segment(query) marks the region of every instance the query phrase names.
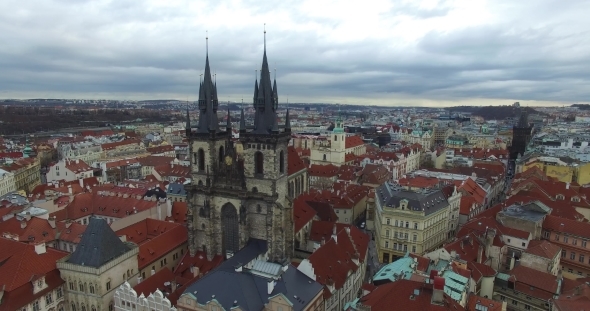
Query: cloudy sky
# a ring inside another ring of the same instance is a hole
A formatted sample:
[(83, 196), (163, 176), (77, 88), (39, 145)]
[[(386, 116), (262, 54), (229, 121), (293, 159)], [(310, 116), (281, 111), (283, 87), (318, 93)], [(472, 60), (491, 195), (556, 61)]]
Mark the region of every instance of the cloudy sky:
[(204, 70), (206, 30), (209, 37), (209, 52), (212, 69), (216, 73), (220, 100), (251, 102), (256, 69), (261, 68), (264, 22), (267, 30), (267, 50), (270, 66), (275, 69), (281, 102), (319, 102), (400, 105), (510, 104), (515, 101), (532, 105), (564, 104), (590, 101), (590, 25), (587, 15), (590, 10), (590, 0), (467, 0), (463, 1), (303, 0), (261, 1), (253, 0), (1, 0), (0, 8), (0, 98), (64, 97), (69, 98), (163, 99), (196, 100), (200, 73)]

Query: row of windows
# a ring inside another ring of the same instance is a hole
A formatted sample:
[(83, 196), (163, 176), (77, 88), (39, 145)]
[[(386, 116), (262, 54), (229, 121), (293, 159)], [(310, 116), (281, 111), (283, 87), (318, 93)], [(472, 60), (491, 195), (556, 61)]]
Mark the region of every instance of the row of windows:
[[(577, 258), (580, 263), (585, 263), (585, 255), (583, 254), (579, 254)], [(569, 260), (576, 260), (576, 253), (574, 252), (570, 252)], [(566, 250), (562, 250), (561, 255), (562, 258), (566, 258)], [(589, 265), (590, 263), (590, 258), (589, 260)]]
[[(569, 244), (570, 242), (570, 237), (564, 235), (562, 240), (564, 244), (565, 243)], [(571, 244), (577, 246), (578, 244), (578, 239), (576, 238), (571, 237)], [(586, 248), (587, 248), (587, 240), (580, 240), (580, 243), (581, 247)], [(555, 234), (554, 239), (556, 241), (560, 241), (560, 236), (559, 234)], [(551, 232), (547, 231), (545, 233), (545, 238), (549, 238), (550, 237), (550, 233)]]
[[(264, 174), (264, 155), (260, 152), (256, 152), (254, 155), (255, 174)], [(194, 163), (196, 163), (199, 171), (205, 171), (205, 153), (203, 149), (199, 149), (197, 153), (194, 156)], [(284, 152), (280, 150), (279, 157), (279, 173), (283, 174), (285, 171), (285, 165)], [(219, 163), (223, 163), (224, 159), (224, 155), (225, 155), (223, 146), (221, 146), (218, 155), (218, 159)]]

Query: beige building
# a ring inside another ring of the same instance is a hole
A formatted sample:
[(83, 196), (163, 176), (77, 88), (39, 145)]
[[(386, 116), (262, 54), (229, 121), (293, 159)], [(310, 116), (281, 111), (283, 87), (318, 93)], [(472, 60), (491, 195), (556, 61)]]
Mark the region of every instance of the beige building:
[(177, 310), (165, 296), (158, 288), (155, 292), (146, 297), (142, 295), (138, 295), (127, 281), (116, 290), (114, 297), (114, 307), (116, 311), (150, 311), (154, 310), (163, 311), (173, 311)]
[(113, 300), (116, 289), (126, 282), (136, 285), (138, 276), (138, 263), (137, 256), (139, 249), (136, 244), (128, 242), (122, 242), (104, 220), (92, 217), (88, 226), (82, 237), (78, 247), (72, 254), (57, 261), (57, 266), (61, 273), (61, 277), (66, 283), (66, 310), (73, 311), (99, 311), (106, 310), (111, 311), (115, 310)]
[(380, 262), (388, 263), (409, 252), (421, 255), (428, 251), (441, 246), (448, 236), (450, 207), (449, 203), (441, 190), (421, 190), (415, 191), (403, 189), (390, 183), (387, 183), (376, 189), (375, 197), (375, 240)]
[(337, 166), (348, 164), (352, 164), (357, 157), (366, 153), (366, 148), (362, 139), (360, 136), (352, 135), (347, 136), (344, 130), (342, 118), (338, 117), (333, 131), (324, 139), (317, 139), (312, 142), (310, 160), (312, 164), (326, 165), (331, 164)]
[(20, 190), (25, 191), (28, 193), (32, 191), (35, 187), (41, 184), (40, 175), (40, 163), (38, 158), (22, 158), (9, 164), (3, 165), (0, 169), (7, 171), (14, 174), (14, 178), (15, 182), (16, 190)]
[(2, 169), (0, 169), (0, 197), (12, 192), (16, 191), (16, 186), (14, 177), (14, 173), (8, 172)]

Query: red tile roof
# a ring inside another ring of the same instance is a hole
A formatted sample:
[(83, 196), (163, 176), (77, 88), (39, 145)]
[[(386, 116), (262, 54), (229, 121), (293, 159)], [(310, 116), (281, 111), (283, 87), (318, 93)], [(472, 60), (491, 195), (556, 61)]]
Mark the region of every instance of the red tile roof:
[(347, 149), (352, 148), (363, 145), (364, 143), (361, 137), (356, 135), (351, 135), (353, 136), (347, 136), (345, 139), (345, 148)]
[(157, 173), (161, 176), (163, 177), (165, 176), (170, 177), (168, 176), (176, 177), (191, 178), (191, 173), (190, 168), (189, 166), (175, 165), (169, 164), (171, 165), (166, 165), (158, 166), (154, 168)]
[(551, 259), (555, 258), (557, 254), (561, 253), (561, 249), (560, 247), (545, 240), (532, 240), (531, 242), (530, 240), (527, 250), (524, 252), (544, 258)]
[(146, 297), (150, 296), (153, 293), (158, 289), (163, 289), (166, 282), (170, 282), (174, 281), (176, 277), (172, 271), (166, 267), (164, 267), (154, 274), (148, 277), (133, 287), (138, 296), (142, 294)]
[(75, 173), (86, 172), (91, 171), (94, 169), (91, 167), (85, 162), (81, 160), (65, 160), (65, 167), (69, 170)]
[(294, 232), (296, 233), (298, 232), (317, 215), (316, 211), (303, 199), (295, 199), (293, 203), (294, 228)]
[[(104, 195), (102, 191), (94, 193), (85, 193), (75, 196), (73, 201), (64, 209), (66, 212), (60, 211), (60, 213), (65, 213), (65, 215), (60, 214), (60, 216), (64, 216), (68, 219), (75, 220), (92, 215), (98, 215), (116, 218), (123, 218), (129, 215), (149, 209), (155, 206), (158, 202), (144, 199), (137, 199), (132, 197), (126, 198), (115, 196)], [(57, 213), (51, 213), (50, 216), (57, 215)]]
[(24, 157), (22, 152), (0, 152), (0, 159), (5, 158), (16, 159)]
[(473, 278), (477, 283), (481, 277), (494, 277), (497, 273), (494, 269), (487, 265), (480, 263), (476, 261), (469, 261), (467, 264), (468, 269), (471, 270)]
[[(472, 232), (470, 234), (464, 235), (456, 240), (444, 246), (444, 247), (448, 252), (455, 251), (457, 255), (459, 255), (460, 259), (469, 262), (476, 262), (477, 260), (479, 248), (480, 244), (476, 234)], [(482, 262), (485, 262), (486, 258), (484, 251), (482, 254)]]
[(170, 217), (166, 217), (165, 221), (173, 221), (176, 223), (185, 224), (187, 220), (188, 207), (186, 202), (173, 202), (172, 205), (171, 211), (171, 215)]
[(129, 241), (139, 244), (138, 265), (140, 270), (145, 268), (158, 259), (175, 249), (186, 243), (188, 238), (188, 232), (186, 227), (179, 224), (149, 218), (117, 231), (117, 235), (121, 236), (125, 235)]
[(530, 296), (546, 300), (551, 299), (554, 295), (558, 294), (558, 281), (557, 277), (551, 274), (543, 272), (520, 265), (513, 268), (509, 273), (510, 275), (514, 277), (516, 290)]
[(143, 166), (157, 166), (168, 165), (172, 162), (173, 162), (175, 158), (174, 157), (162, 156), (150, 156), (152, 155), (144, 157), (137, 158), (137, 161)]
[(440, 181), (441, 182), (438, 178), (434, 177), (418, 176), (413, 176), (415, 177), (407, 178), (402, 178), (398, 180), (398, 183), (402, 186), (417, 188), (433, 188), (439, 185)]
[(305, 163), (303, 161), (296, 150), (293, 146), (289, 146), (288, 149), (288, 164), (287, 169), (288, 175), (291, 175), (306, 169)]
[(377, 185), (381, 185), (386, 182), (392, 179), (392, 174), (386, 167), (382, 165), (366, 164), (364, 168), (360, 173), (359, 184), (365, 184), (365, 183)]
[(562, 290), (561, 296), (554, 300), (555, 311), (572, 311), (587, 310), (590, 305), (590, 285), (586, 283), (587, 284), (581, 284), (574, 288), (566, 290)]
[(48, 286), (46, 288), (34, 294), (31, 283), (25, 284), (9, 292), (5, 290), (2, 300), (2, 304), (0, 304), (0, 311), (6, 311), (21, 310), (34, 301), (39, 299), (63, 285), (66, 282), (60, 277), (60, 273), (58, 269), (54, 269), (45, 274), (45, 282)]
[(118, 148), (118, 147), (127, 145), (132, 144), (140, 144), (141, 142), (141, 140), (137, 139), (127, 139), (118, 142), (108, 143), (102, 144), (101, 147), (103, 151), (108, 150), (112, 150)]
[(60, 251), (50, 248), (46, 248), (46, 252), (38, 255), (35, 251), (35, 245), (22, 243), (8, 239), (0, 237), (0, 249), (3, 249), (0, 253), (0, 285), (5, 286), (4, 290), (10, 292), (30, 282), (33, 278), (43, 276), (56, 269), (56, 261), (68, 255), (68, 253)]
[[(471, 294), (466, 305), (466, 311), (479, 311), (483, 310), (492, 311), (503, 311), (503, 303), (499, 301), (495, 301), (490, 299)], [(486, 307), (485, 309), (478, 306)]]
[[(355, 264), (353, 260), (365, 261), (363, 253), (366, 254), (368, 245), (368, 236), (361, 232), (352, 234), (353, 229), (346, 228), (339, 232), (332, 238), (310, 255), (308, 259), (314, 269), (314, 273), (316, 277), (316, 281), (323, 285), (332, 285), (337, 289), (341, 289), (347, 279), (350, 272), (354, 272), (360, 267)], [(324, 292), (324, 298), (329, 298), (332, 294), (326, 290)], [(352, 241), (356, 236), (360, 241)], [(346, 232), (350, 229), (350, 233)]]
[(557, 217), (552, 215), (547, 215), (543, 223), (543, 229), (545, 230), (563, 233), (572, 235), (580, 237), (587, 237), (590, 230), (590, 223)]
[[(444, 293), (444, 305), (433, 304), (431, 301), (433, 290), (431, 285), (426, 285), (422, 282), (402, 279), (397, 281), (381, 285), (365, 296), (359, 299), (359, 304), (365, 306), (369, 306), (371, 311), (438, 311), (455, 310), (460, 311), (465, 309), (455, 302)], [(414, 293), (417, 289), (419, 293), (416, 297)]]
[(169, 152), (174, 152), (174, 146), (170, 145), (160, 145), (162, 146), (158, 146), (146, 148), (147, 151), (152, 154), (159, 154)]
[(316, 177), (336, 177), (338, 174), (339, 168), (336, 166), (331, 164), (325, 165), (312, 164), (308, 170), (309, 174), (309, 176)]

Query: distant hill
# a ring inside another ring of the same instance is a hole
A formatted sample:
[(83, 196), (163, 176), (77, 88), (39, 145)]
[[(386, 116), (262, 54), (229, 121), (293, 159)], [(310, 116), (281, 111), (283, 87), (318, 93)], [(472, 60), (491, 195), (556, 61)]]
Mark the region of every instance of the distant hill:
[[(503, 106), (488, 106), (480, 107), (472, 110), (472, 115), (480, 116), (487, 120), (503, 120), (510, 117), (514, 118), (518, 118), (520, 114), (520, 109), (516, 108), (511, 105), (505, 105)], [(521, 107), (528, 112), (529, 115), (536, 114), (545, 115), (547, 114), (537, 111), (530, 107)]]
[(571, 107), (575, 107), (579, 109), (580, 110), (590, 110), (590, 105), (588, 104), (574, 104), (572, 105), (571, 106)]

